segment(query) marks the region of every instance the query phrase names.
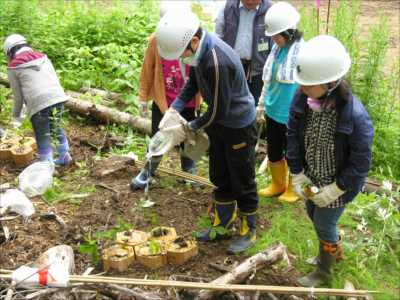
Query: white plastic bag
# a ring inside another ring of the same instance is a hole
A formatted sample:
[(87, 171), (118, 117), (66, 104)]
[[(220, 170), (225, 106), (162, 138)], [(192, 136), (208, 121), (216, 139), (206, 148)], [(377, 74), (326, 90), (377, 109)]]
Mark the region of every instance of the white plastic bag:
[(185, 140), (184, 145), (184, 155), (195, 161), (198, 161), (206, 152), (209, 147), (209, 142), (208, 135), (203, 131), (199, 131), (195, 133), (194, 138), (193, 140)]
[(21, 215), (26, 218), (34, 214), (35, 210), (33, 205), (31, 201), (26, 197), (26, 195), (17, 189), (8, 189), (4, 194), (0, 194), (0, 208), (4, 209), (8, 208), (9, 210)]
[(51, 187), (53, 181), (54, 165), (47, 161), (41, 161), (32, 164), (25, 169), (23, 171), (19, 176), (19, 187), (21, 191), (25, 193), (28, 197), (32, 197), (43, 194), (47, 189)]
[(28, 267), (29, 266), (22, 266), (15, 270), (12, 274), (12, 279), (19, 287), (28, 288), (41, 286), (56, 287), (67, 287), (69, 282), (69, 274), (67, 269), (62, 265), (57, 264), (53, 264), (46, 268), (41, 269)]

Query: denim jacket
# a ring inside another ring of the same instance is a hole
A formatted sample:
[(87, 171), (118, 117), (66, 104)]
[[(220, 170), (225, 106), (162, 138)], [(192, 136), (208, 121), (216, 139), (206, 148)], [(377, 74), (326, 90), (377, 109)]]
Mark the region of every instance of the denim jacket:
[[(349, 202), (361, 191), (371, 165), (371, 149), (374, 132), (373, 126), (367, 111), (360, 101), (354, 95), (350, 95), (349, 100), (344, 102), (342, 106), (338, 110), (338, 118), (335, 139), (336, 181), (337, 185), (342, 189), (346, 191), (342, 198), (345, 203)], [(302, 171), (305, 165), (305, 148), (304, 144), (305, 136), (305, 126), (308, 108), (307, 103), (307, 96), (301, 92), (297, 92), (292, 102), (289, 118), (287, 137), (287, 157), (288, 163), (291, 173), (296, 174)]]

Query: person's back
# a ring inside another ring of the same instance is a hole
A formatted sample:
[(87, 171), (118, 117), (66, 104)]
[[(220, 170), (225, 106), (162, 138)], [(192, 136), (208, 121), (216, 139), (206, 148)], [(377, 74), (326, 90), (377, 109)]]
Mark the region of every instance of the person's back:
[[(63, 110), (63, 103), (67, 101), (69, 97), (65, 94), (52, 64), (45, 54), (38, 52), (31, 48), (24, 37), (18, 34), (12, 34), (5, 39), (4, 46), (4, 50), (8, 59), (8, 76), (12, 90), (14, 95), (13, 124), (15, 128), (21, 124), (22, 120), (22, 109), (25, 104), (27, 108), (27, 114), (31, 122), (39, 152), (40, 160), (46, 160), (57, 165), (67, 166), (72, 162), (72, 158), (69, 152), (69, 145), (67, 137), (61, 125)], [(53, 161), (53, 152), (51, 138), (58, 140), (57, 150), (59, 158)]]
[[(238, 128), (249, 125), (255, 118), (254, 99), (250, 93), (246, 81), (244, 72), (238, 55), (232, 48), (216, 36), (209, 33), (205, 33), (204, 49), (202, 51), (198, 68), (195, 68), (195, 72), (200, 83), (199, 88), (201, 93), (208, 104), (214, 101), (215, 95), (222, 108), (216, 110), (215, 122), (231, 128)], [(219, 74), (216, 74), (215, 64), (217, 65)], [(218, 80), (218, 84), (211, 82)], [(215, 58), (213, 49), (215, 51)]]

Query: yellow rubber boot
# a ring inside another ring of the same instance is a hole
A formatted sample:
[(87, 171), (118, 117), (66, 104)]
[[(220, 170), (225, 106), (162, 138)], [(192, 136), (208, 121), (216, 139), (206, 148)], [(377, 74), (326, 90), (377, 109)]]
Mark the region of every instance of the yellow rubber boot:
[(299, 198), (297, 194), (293, 191), (292, 180), (291, 176), (289, 176), (289, 178), (287, 186), (285, 192), (281, 195), (278, 198), (279, 201), (288, 202), (290, 203), (299, 200)]
[(287, 169), (286, 165), (286, 161), (283, 159), (277, 162), (270, 162), (269, 160), (269, 167), (271, 172), (272, 180), (271, 184), (266, 188), (262, 189), (258, 191), (258, 194), (263, 197), (273, 197), (281, 194), (285, 191), (286, 185)]

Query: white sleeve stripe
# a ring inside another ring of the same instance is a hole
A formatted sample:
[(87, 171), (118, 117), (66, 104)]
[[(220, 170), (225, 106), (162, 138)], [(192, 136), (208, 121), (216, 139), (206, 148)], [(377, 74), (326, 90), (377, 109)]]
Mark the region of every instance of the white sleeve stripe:
[(199, 129), (202, 129), (209, 126), (213, 121), (215, 118), (217, 111), (218, 107), (218, 103), (219, 85), (219, 72), (217, 55), (216, 54), (215, 49), (212, 49), (213, 56), (214, 60), (215, 72), (215, 83), (214, 100), (213, 111), (210, 118), (208, 122)]

